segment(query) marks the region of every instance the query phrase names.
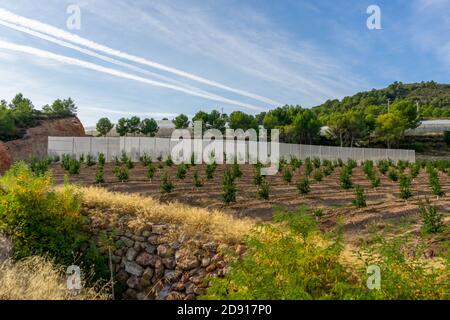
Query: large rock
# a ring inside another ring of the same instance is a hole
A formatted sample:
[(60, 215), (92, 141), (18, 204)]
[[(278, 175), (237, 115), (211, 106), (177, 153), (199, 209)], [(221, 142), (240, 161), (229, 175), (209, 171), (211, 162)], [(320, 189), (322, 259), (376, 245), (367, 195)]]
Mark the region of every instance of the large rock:
[(69, 118), (46, 120), (41, 121), (39, 126), (34, 127), (27, 130), (23, 138), (3, 143), (7, 148), (8, 158), (0, 142), (0, 171), (10, 166), (11, 162), (15, 162), (21, 160), (31, 160), (33, 157), (42, 158), (47, 156), (48, 142), (48, 136), (85, 136), (85, 131), (83, 125), (77, 117), (67, 117)]
[(200, 263), (199, 262), (198, 258), (194, 255), (193, 255), (189, 249), (181, 249), (176, 252), (175, 256), (176, 262), (177, 267), (178, 267), (183, 270), (191, 270), (198, 267)]
[(125, 271), (134, 276), (139, 277), (143, 274), (144, 270), (141, 266), (133, 262), (126, 262), (125, 265)]

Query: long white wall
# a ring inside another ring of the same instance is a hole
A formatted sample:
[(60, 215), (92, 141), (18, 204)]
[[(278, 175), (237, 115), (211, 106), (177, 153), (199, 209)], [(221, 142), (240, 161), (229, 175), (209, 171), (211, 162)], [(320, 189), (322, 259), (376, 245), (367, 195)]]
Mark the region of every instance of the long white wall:
[[(136, 161), (141, 155), (148, 154), (154, 159), (161, 155), (164, 158), (171, 154), (172, 148), (180, 142), (165, 138), (130, 137), (48, 137), (48, 155), (60, 155), (69, 154), (76, 156), (91, 154), (95, 156), (102, 152), (109, 162), (116, 156), (120, 156), (124, 151)], [(392, 149), (358, 148), (308, 145), (279, 143), (280, 158), (288, 158), (292, 156), (300, 159), (311, 158), (319, 158), (322, 160), (353, 159), (359, 162), (367, 160), (379, 161), (385, 159), (390, 159), (394, 161), (402, 160), (415, 162), (415, 150)], [(246, 158), (248, 160), (248, 141), (244, 149), (247, 151)], [(209, 145), (210, 141), (202, 141), (203, 146)], [(193, 144), (195, 140), (188, 140), (184, 142)], [(270, 151), (270, 142), (268, 148)]]

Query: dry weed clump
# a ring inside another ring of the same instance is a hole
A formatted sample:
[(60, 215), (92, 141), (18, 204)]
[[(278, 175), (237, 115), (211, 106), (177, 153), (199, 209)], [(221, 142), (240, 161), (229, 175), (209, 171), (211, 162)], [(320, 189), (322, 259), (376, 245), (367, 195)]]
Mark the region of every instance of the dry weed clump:
[(130, 216), (128, 227), (135, 229), (145, 228), (148, 223), (165, 223), (172, 224), (178, 227), (178, 231), (189, 236), (204, 235), (214, 240), (230, 243), (234, 243), (241, 242), (244, 236), (248, 234), (251, 229), (256, 223), (250, 219), (239, 219), (220, 211), (209, 211), (206, 209), (190, 207), (179, 203), (173, 203), (165, 204), (151, 198), (137, 195), (125, 194), (110, 192), (98, 187), (83, 187), (79, 189), (82, 195), (83, 204), (90, 208), (95, 208), (97, 213), (99, 209), (103, 209), (114, 215), (120, 216), (125, 215)]
[(22, 260), (14, 262), (10, 260), (6, 260), (0, 264), (0, 300), (104, 300), (110, 298), (106, 292), (106, 287), (101, 288), (96, 286), (92, 287), (84, 288), (80, 294), (76, 295), (70, 292), (67, 288), (64, 268), (56, 265), (48, 259), (37, 256), (33, 256)]

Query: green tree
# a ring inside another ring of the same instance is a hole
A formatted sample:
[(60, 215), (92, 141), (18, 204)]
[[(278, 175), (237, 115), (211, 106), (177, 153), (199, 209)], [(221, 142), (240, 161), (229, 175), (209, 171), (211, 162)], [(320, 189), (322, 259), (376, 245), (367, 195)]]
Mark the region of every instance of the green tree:
[(127, 119), (128, 130), (129, 132), (130, 133), (134, 135), (139, 134), (140, 130), (141, 121), (139, 117), (135, 116), (134, 116), (129, 119)]
[(96, 125), (96, 129), (99, 135), (101, 136), (105, 136), (110, 132), (114, 125), (113, 125), (109, 119), (105, 117), (100, 119), (99, 120)]
[(118, 121), (117, 125), (116, 123), (116, 132), (121, 136), (126, 136), (129, 131), (128, 123), (127, 119), (123, 118), (120, 118)]
[(62, 100), (58, 99), (53, 102), (52, 105), (46, 105), (42, 108), (44, 112), (45, 113), (52, 116), (62, 117), (66, 117), (75, 116), (77, 113), (77, 108), (74, 102), (71, 98), (70, 98)]
[(143, 119), (140, 125), (140, 132), (145, 135), (148, 136), (154, 137), (158, 131), (160, 129), (159, 128), (156, 121), (153, 118), (149, 119)]
[(184, 129), (188, 128), (189, 124), (189, 120), (187, 116), (183, 114), (181, 114), (178, 116), (172, 121), (175, 126), (176, 129)]
[(230, 128), (235, 130), (237, 129), (241, 129), (245, 131), (249, 129), (257, 129), (258, 125), (257, 121), (254, 116), (245, 113), (241, 111), (235, 111), (237, 112), (232, 112), (229, 117), (229, 126)]
[(376, 120), (376, 124), (375, 133), (379, 140), (386, 143), (387, 147), (390, 148), (393, 144), (398, 142), (403, 135), (405, 128), (406, 124), (405, 123), (405, 119), (402, 119), (400, 115), (396, 113), (388, 113), (379, 116)]

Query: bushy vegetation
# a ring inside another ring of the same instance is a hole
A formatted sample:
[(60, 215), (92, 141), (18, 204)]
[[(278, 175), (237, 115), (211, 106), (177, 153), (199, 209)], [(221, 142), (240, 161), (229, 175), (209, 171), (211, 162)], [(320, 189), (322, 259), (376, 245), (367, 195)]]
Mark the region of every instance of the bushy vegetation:
[(258, 188), (258, 197), (262, 199), (267, 200), (269, 199), (270, 187), (268, 182), (264, 179), (261, 183)]
[(102, 165), (98, 165), (96, 173), (95, 180), (97, 184), (100, 184), (105, 182), (104, 175), (104, 166)]
[(348, 166), (344, 166), (341, 171), (339, 179), (340, 181), (340, 187), (345, 190), (351, 189), (353, 185), (352, 181), (351, 180), (351, 170)]
[(400, 190), (400, 198), (406, 200), (412, 196), (411, 187), (411, 181), (412, 179), (410, 177), (403, 174), (400, 177), (400, 184), (399, 182)]
[[(297, 212), (279, 212), (274, 215), (277, 224), (262, 224), (253, 229), (246, 242), (247, 250), (245, 255), (240, 257), (231, 256), (232, 262), (229, 271), (224, 278), (213, 278), (207, 293), (201, 299), (299, 300), (324, 299), (379, 299), (383, 300), (404, 299), (448, 299), (448, 290), (445, 286), (449, 276), (442, 269), (431, 268), (420, 258), (420, 254), (409, 257), (404, 250), (403, 241), (392, 241), (378, 240), (379, 245), (365, 248), (360, 255), (361, 265), (343, 263), (340, 232), (336, 235), (326, 234), (320, 231), (313, 217), (307, 214), (305, 208)], [(371, 265), (380, 266), (382, 280), (380, 289), (369, 290), (366, 285), (368, 279), (367, 267)]]
[[(33, 256), (49, 256), (56, 264), (66, 265), (77, 264), (88, 270), (93, 266), (97, 277), (103, 277), (109, 274), (105, 260), (95, 252), (95, 244), (90, 241), (88, 236), (83, 230), (83, 219), (81, 213), (81, 196), (75, 187), (66, 184), (56, 192), (52, 186), (52, 179), (49, 172), (42, 175), (35, 175), (24, 162), (18, 162), (0, 179), (0, 231), (11, 237), (13, 242), (15, 259), (21, 259)], [(93, 249), (86, 251), (86, 247)]]
[(195, 170), (193, 176), (193, 183), (195, 188), (199, 188), (203, 186), (203, 183), (199, 176), (198, 172), (199, 171)]
[(185, 165), (184, 163), (180, 165), (177, 168), (176, 174), (176, 178), (181, 180), (185, 179), (187, 172), (187, 165)]
[(224, 203), (227, 204), (231, 203), (236, 201), (236, 193), (235, 176), (233, 171), (231, 170), (227, 170), (224, 174), (222, 182), (223, 191), (222, 195)]
[(123, 182), (127, 181), (129, 178), (129, 172), (127, 167), (122, 165), (118, 166), (115, 166), (113, 170), (113, 173), (118, 180), (118, 181)]
[(164, 172), (161, 177), (161, 181), (160, 188), (162, 193), (171, 193), (175, 187), (171, 180), (170, 179), (169, 174), (166, 172)]
[(19, 93), (14, 97), (10, 103), (3, 100), (0, 101), (0, 140), (7, 141), (22, 138), (27, 128), (37, 126), (40, 120), (62, 118), (76, 115), (77, 108), (74, 103), (70, 98), (65, 100), (55, 100), (52, 105), (43, 106), (42, 111), (36, 109), (31, 100), (24, 97), (23, 94)]
[(367, 206), (366, 201), (366, 199), (363, 186), (357, 185), (355, 188), (355, 198), (353, 201), (353, 205), (354, 205), (358, 208), (366, 207)]
[(298, 182), (297, 187), (298, 192), (302, 195), (305, 195), (310, 193), (310, 184), (309, 180), (307, 176), (305, 176)]
[(429, 179), (429, 185), (431, 189), (433, 194), (439, 197), (444, 195), (444, 193), (442, 189), (438, 173), (435, 168), (431, 165), (428, 165), (427, 168)]
[(293, 175), (292, 170), (288, 167), (287, 166), (284, 170), (283, 175), (283, 179), (287, 184), (291, 183)]
[(205, 170), (206, 177), (208, 180), (212, 180), (214, 178), (214, 174), (217, 167), (217, 165), (214, 161), (214, 163), (207, 164)]
[(398, 181), (398, 174), (397, 170), (394, 169), (394, 168), (390, 168), (392, 169), (389, 169), (388, 176), (389, 179), (394, 182)]
[(437, 208), (434, 204), (433, 206), (428, 198), (424, 201), (419, 201), (419, 213), (422, 219), (423, 225), (422, 230), (425, 234), (429, 234), (436, 233), (443, 231), (445, 227), (443, 220), (443, 215), (439, 213)]

